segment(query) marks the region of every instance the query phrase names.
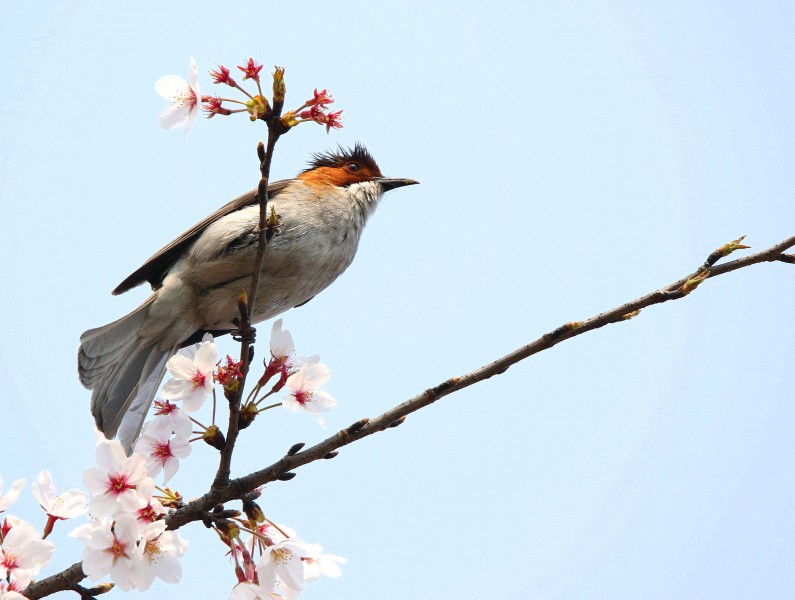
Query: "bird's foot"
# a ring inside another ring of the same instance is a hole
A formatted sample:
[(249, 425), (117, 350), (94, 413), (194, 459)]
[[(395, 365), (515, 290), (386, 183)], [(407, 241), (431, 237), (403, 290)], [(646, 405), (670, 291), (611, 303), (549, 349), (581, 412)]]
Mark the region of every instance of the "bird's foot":
[(236, 342), (244, 342), (248, 344), (253, 344), (256, 339), (256, 329), (249, 324), (243, 328), (240, 318), (235, 318), (232, 323), (237, 327), (229, 332)]

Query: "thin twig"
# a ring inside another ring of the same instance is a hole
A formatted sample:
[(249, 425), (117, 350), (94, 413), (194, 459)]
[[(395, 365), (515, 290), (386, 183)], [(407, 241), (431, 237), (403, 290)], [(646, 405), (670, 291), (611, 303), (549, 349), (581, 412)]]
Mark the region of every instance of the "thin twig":
[[(272, 120), (267, 121), (269, 131), (267, 149), (260, 142), (257, 149), (260, 162), (261, 177), (258, 186), (258, 195), (260, 212), (257, 251), (253, 269), (251, 288), (245, 309), (241, 305), (241, 321), (240, 332), (241, 342), (240, 367), (242, 375), (240, 379), (238, 391), (234, 399), (230, 401), (229, 419), (225, 444), (221, 453), (218, 470), (211, 489), (223, 488), (229, 480), (231, 472), (231, 462), (235, 444), (239, 431), (239, 412), (244, 388), (253, 352), (253, 338), (254, 330), (252, 326), (253, 314), (256, 310), (256, 303), (260, 278), (267, 242), (267, 221), (268, 187), (271, 163), (276, 142), (283, 132)], [(275, 122), (280, 124), (279, 115), (274, 111)]]

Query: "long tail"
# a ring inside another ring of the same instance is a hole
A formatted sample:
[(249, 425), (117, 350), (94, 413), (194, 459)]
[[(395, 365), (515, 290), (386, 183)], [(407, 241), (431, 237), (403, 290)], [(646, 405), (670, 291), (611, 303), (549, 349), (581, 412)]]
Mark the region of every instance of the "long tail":
[(144, 419), (165, 372), (165, 364), (176, 349), (163, 351), (158, 349), (156, 343), (141, 338), (139, 333), (145, 322), (152, 297), (130, 314), (108, 325), (86, 331), (80, 338), (81, 345), (78, 354), (78, 370), (81, 383), (87, 388), (93, 389), (91, 407), (98, 429), (109, 438), (118, 435), (128, 454), (139, 433)]

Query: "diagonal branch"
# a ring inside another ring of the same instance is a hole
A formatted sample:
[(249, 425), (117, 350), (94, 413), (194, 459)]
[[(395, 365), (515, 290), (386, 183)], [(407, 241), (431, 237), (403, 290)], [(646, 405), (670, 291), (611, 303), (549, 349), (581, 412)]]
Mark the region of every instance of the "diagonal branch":
[[(334, 458), (339, 448), (373, 434), (401, 424), (408, 415), (450, 394), (505, 372), (513, 365), (533, 355), (546, 350), (566, 340), (610, 324), (627, 320), (646, 307), (685, 297), (706, 279), (764, 262), (779, 262), (795, 264), (795, 255), (783, 253), (795, 245), (795, 235), (763, 251), (720, 265), (713, 264), (736, 248), (726, 249), (728, 244), (709, 256), (706, 262), (692, 274), (636, 299), (580, 322), (567, 323), (494, 361), (462, 376), (451, 378), (390, 409), (378, 417), (360, 420), (308, 449), (299, 452), (301, 445), (292, 447), (286, 455), (266, 468), (233, 480), (223, 487), (213, 485), (208, 493), (166, 516), (167, 529), (177, 529), (191, 522), (201, 520), (218, 504), (241, 498), (253, 489), (273, 481), (292, 479), (294, 469), (321, 459)], [(71, 589), (85, 577), (80, 563), (76, 563), (64, 571), (30, 585), (24, 592), (26, 598), (37, 599), (65, 589)]]
[(506, 371), (514, 364), (569, 339), (610, 324), (626, 320), (645, 307), (685, 297), (706, 278), (721, 275), (762, 262), (792, 262), (791, 255), (781, 254), (795, 245), (795, 235), (766, 250), (718, 266), (700, 267), (692, 274), (634, 300), (580, 322), (567, 323), (483, 367), (461, 376), (449, 379), (394, 407), (376, 418), (361, 420), (307, 449), (296, 453), (290, 453), (266, 468), (229, 482), (226, 488), (206, 494), (168, 516), (167, 521), (169, 529), (176, 529), (185, 524), (202, 518), (202, 514), (217, 504), (239, 498), (253, 489), (270, 482), (294, 477), (293, 469), (326, 457), (331, 458), (338, 449), (357, 440), (402, 423), (406, 416), (448, 395)]

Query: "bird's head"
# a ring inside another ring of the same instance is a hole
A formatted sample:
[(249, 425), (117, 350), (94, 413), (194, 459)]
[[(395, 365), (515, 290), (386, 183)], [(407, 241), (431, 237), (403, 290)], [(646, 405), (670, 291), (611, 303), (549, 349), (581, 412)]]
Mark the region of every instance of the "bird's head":
[(344, 149), (340, 147), (336, 151), (332, 151), (314, 154), (309, 166), (296, 178), (311, 186), (320, 185), (333, 185), (339, 187), (349, 187), (355, 184), (362, 184), (370, 182), (377, 185), (381, 194), (390, 190), (409, 185), (418, 184), (416, 180), (401, 178), (390, 178), (384, 177), (373, 157), (362, 144), (357, 143), (353, 149)]

